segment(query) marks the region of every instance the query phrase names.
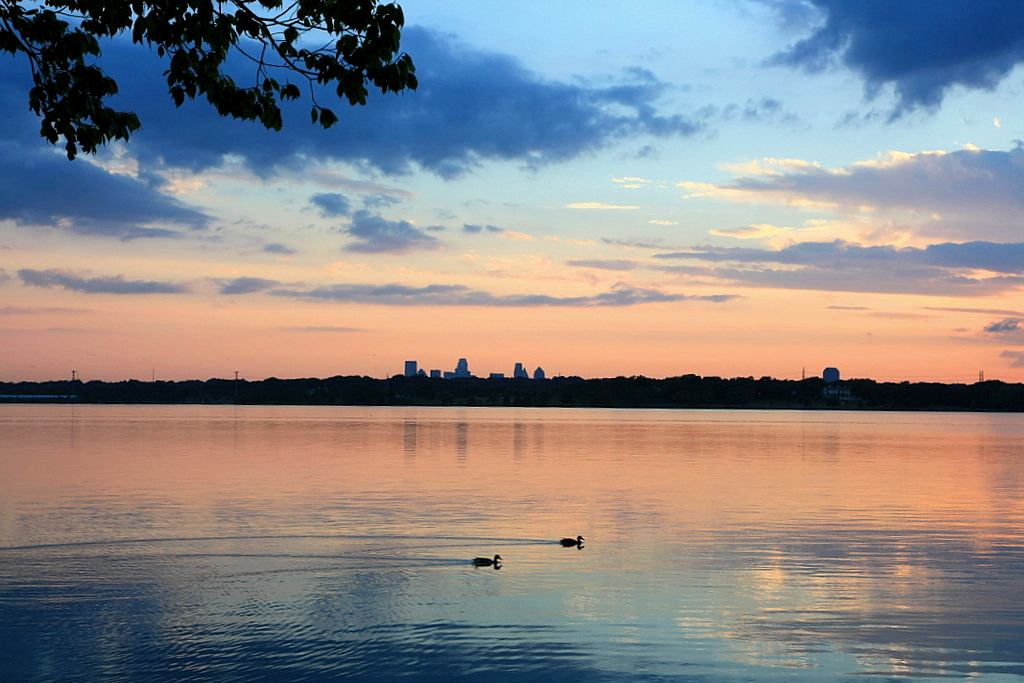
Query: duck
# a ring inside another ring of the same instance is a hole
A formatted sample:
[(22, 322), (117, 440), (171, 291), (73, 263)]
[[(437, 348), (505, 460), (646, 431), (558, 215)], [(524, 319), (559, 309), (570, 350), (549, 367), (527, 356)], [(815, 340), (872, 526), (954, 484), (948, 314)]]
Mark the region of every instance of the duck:
[(478, 567), (491, 566), (498, 567), (502, 559), (501, 556), (496, 554), (493, 558), (477, 557), (472, 560), (473, 564)]
[(575, 539), (567, 537), (560, 540), (561, 545), (565, 547), (582, 547), (582, 542), (585, 540), (583, 536), (579, 535)]

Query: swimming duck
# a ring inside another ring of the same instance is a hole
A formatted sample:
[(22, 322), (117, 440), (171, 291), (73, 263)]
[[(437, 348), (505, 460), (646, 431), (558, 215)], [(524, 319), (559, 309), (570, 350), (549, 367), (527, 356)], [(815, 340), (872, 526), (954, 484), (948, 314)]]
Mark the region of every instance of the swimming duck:
[(574, 538), (576, 539), (566, 537), (560, 540), (561, 545), (565, 547), (582, 547), (582, 543), (585, 539), (581, 535)]
[(477, 557), (472, 560), (474, 565), (479, 567), (484, 566), (493, 566), (497, 567), (500, 563), (501, 559), (501, 556), (496, 554), (493, 559), (481, 557)]

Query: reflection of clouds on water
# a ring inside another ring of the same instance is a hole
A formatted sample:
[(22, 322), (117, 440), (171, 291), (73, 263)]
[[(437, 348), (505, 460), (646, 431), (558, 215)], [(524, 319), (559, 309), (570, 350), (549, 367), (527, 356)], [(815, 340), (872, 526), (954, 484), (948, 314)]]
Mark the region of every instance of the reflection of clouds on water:
[[(808, 682), (845, 676), (1024, 675), (1024, 609), (1019, 598), (1024, 581), (1024, 501), (1019, 416), (900, 415), (561, 410), (148, 407), (83, 407), (75, 418), (75, 447), (70, 448), (64, 416), (9, 435), (27, 435), (0, 460), (5, 494), (0, 513), (0, 679), (48, 681), (30, 670), (142, 680), (147, 671), (242, 679), (430, 678), (467, 679), (482, 671), (548, 679), (741, 681), (774, 678)], [(498, 553), (506, 560), (501, 572), (473, 570), (470, 558)], [(589, 540), (583, 550), (560, 548), (557, 538), (581, 533)]]

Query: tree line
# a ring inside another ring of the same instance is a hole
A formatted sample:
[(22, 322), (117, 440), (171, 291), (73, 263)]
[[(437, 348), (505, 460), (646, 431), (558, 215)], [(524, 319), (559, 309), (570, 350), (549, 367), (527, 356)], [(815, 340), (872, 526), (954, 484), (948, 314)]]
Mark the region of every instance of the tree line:
[(445, 379), (397, 376), (385, 379), (362, 376), (339, 376), (319, 378), (247, 380), (219, 379), (179, 381), (96, 381), (0, 382), (0, 401), (103, 403), (296, 405), (589, 407), (622, 408), (855, 409), (870, 410), (1024, 411), (1024, 385), (993, 380), (968, 384), (890, 382), (856, 379), (841, 383), (849, 389), (850, 398), (825, 398), (823, 379), (786, 380), (748, 377), (726, 378), (690, 374), (661, 379), (638, 376), (595, 379), (556, 377), (542, 380), (503, 378), (469, 378)]

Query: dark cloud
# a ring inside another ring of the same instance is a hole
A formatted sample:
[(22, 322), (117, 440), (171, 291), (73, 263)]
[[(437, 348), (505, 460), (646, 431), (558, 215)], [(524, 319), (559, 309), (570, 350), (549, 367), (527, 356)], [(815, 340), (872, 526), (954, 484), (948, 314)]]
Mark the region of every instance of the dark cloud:
[(126, 280), (123, 275), (113, 276), (88, 277), (61, 269), (40, 270), (22, 269), (18, 271), (18, 276), (24, 284), (46, 288), (61, 287), (67, 290), (89, 293), (122, 294), (149, 294), (182, 293), (190, 291), (186, 284), (140, 280), (132, 281)]
[(593, 296), (581, 297), (558, 297), (543, 295), (509, 295), (499, 296), (460, 285), (430, 285), (423, 287), (412, 287), (396, 284), (380, 285), (340, 284), (305, 290), (272, 290), (270, 294), (286, 297), (340, 302), (398, 306), (467, 306), (500, 307), (612, 307), (630, 306), (647, 303), (660, 303), (691, 300), (722, 303), (739, 297), (732, 295), (693, 296), (668, 294), (655, 290), (638, 288), (620, 284), (613, 287), (611, 291)]
[(7, 274), (6, 270), (0, 268), (0, 284), (2, 284), (8, 280), (10, 279), (10, 275)]
[(218, 280), (217, 282), (220, 288), (220, 294), (228, 295), (256, 293), (268, 290), (281, 284), (279, 281), (253, 277), (239, 277), (228, 280)]
[(192, 229), (204, 228), (209, 218), (203, 213), (159, 192), (148, 185), (130, 177), (110, 173), (84, 159), (69, 164), (66, 158), (44, 151), (0, 140), (0, 220), (11, 220), (21, 226), (46, 226), (84, 235), (112, 237), (127, 240), (142, 238), (173, 238), (182, 236), (179, 231), (152, 225), (169, 224)]
[(435, 238), (418, 229), (408, 221), (389, 221), (378, 215), (361, 209), (353, 214), (351, 224), (343, 231), (360, 241), (344, 246), (345, 251), (365, 253), (402, 253), (415, 250), (426, 250), (442, 248), (442, 243)]
[[(281, 132), (266, 131), (257, 123), (222, 118), (205, 102), (187, 102), (177, 109), (169, 99), (162, 73), (167, 66), (148, 49), (120, 40), (104, 42), (103, 66), (121, 85), (116, 105), (138, 112), (144, 128), (133, 136), (130, 148), (146, 169), (167, 166), (199, 171), (220, 165), (229, 154), (261, 176), (307, 168), (328, 161), (341, 161), (395, 175), (420, 168), (450, 179), (488, 160), (511, 161), (534, 167), (572, 159), (633, 136), (688, 136), (700, 131), (704, 125), (682, 116), (660, 114), (655, 105), (670, 86), (641, 71), (626, 72), (616, 83), (584, 84), (544, 80), (511, 57), (468, 47), (449, 36), (410, 26), (403, 31), (402, 47), (416, 59), (419, 89), (396, 95), (372, 93), (366, 106), (352, 107), (324, 91), (317, 96), (321, 104), (332, 106), (341, 121), (328, 131), (309, 123), (309, 100), (286, 104), (284, 109), (285, 125)], [(252, 78), (247, 66), (238, 69), (236, 80), (241, 84)], [(24, 130), (39, 127), (28, 112), (20, 123)], [(17, 93), (18, 111), (25, 110), (25, 88)]]
[(336, 217), (343, 216), (348, 217), (351, 213), (351, 202), (345, 195), (338, 193), (323, 193), (312, 196), (310, 201), (321, 210), (321, 214), (325, 217)]
[[(1002, 81), (1016, 65), (1024, 61), (1024, 15), (1017, 3), (997, 0), (808, 0), (809, 4), (820, 11), (822, 19), (808, 36), (768, 61), (772, 63), (799, 67), (811, 72), (820, 71), (839, 63), (859, 73), (865, 81), (868, 95), (872, 96), (884, 85), (894, 85), (897, 103), (891, 117), (896, 118), (916, 108), (936, 109), (953, 86), (975, 89), (992, 89)], [(785, 8), (791, 3), (771, 3)]]
[(493, 233), (500, 233), (504, 231), (497, 226), (491, 225), (463, 224), (462, 232), (469, 234), (476, 234), (485, 231)]
[(209, 219), (205, 214), (161, 192), (153, 184), (126, 175), (111, 173), (85, 158), (72, 163), (39, 136), (39, 121), (27, 106), (28, 92), (31, 86), (27, 62), (0, 54), (0, 220), (10, 220), (19, 225), (52, 227), (80, 234), (113, 237), (125, 240), (152, 237), (178, 237), (181, 233), (163, 226), (193, 229), (206, 227)]
[(263, 248), (262, 252), (283, 255), (292, 255), (298, 253), (295, 249), (279, 243), (268, 243)]
[[(1024, 244), (967, 243), (963, 244), (944, 243), (921, 248), (897, 248), (892, 246), (864, 247), (838, 241), (823, 243), (801, 243), (778, 250), (706, 247), (677, 252), (653, 255), (660, 260), (682, 259), (732, 264), (728, 266), (669, 266), (659, 270), (727, 280), (750, 286), (795, 289), (959, 296), (988, 296), (1024, 288)], [(974, 271), (986, 271), (1006, 274), (1001, 276), (981, 276)], [(770, 264), (786, 266), (778, 269)]]
[(990, 333), (995, 333), (1016, 332), (1021, 330), (1021, 323), (1024, 323), (1024, 318), (1008, 318), (1001, 321), (994, 322), (984, 327), (984, 331)]
[(571, 259), (564, 262), (567, 266), (590, 268), (618, 271), (625, 271), (634, 270), (640, 266), (637, 262), (624, 259), (591, 260), (577, 259)]

